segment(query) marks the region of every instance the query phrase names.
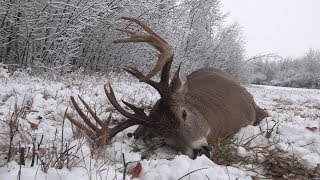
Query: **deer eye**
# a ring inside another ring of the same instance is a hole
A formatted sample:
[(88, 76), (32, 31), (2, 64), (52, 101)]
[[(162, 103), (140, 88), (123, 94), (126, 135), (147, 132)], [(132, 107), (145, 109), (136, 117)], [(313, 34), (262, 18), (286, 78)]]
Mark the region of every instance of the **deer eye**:
[(183, 120), (186, 120), (187, 114), (185, 110), (182, 111), (182, 116)]

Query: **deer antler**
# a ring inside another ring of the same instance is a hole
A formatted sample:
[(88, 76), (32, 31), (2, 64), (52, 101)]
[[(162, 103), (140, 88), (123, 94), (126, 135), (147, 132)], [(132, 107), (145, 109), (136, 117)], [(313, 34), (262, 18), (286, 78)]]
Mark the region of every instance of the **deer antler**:
[[(129, 30), (125, 29), (116, 29), (122, 32), (129, 34), (129, 37), (118, 39), (113, 42), (116, 43), (139, 42), (145, 42), (156, 48), (161, 54), (160, 54), (156, 64), (152, 70), (145, 76), (141, 72), (135, 68), (127, 65), (121, 68), (123, 69), (131, 74), (137, 78), (141, 81), (146, 83), (152, 86), (159, 92), (161, 96), (167, 95), (169, 91), (168, 86), (169, 88), (169, 78), (170, 70), (173, 59), (174, 51), (171, 45), (157, 34), (149, 27), (144, 23), (136, 18), (128, 17), (122, 17), (122, 19), (131, 21), (135, 23), (147, 32), (143, 34), (138, 34), (134, 31)], [(157, 74), (161, 69), (161, 78), (160, 82), (156, 82), (150, 79)]]
[(128, 118), (128, 120), (122, 122), (111, 128), (108, 127), (112, 116), (111, 113), (106, 121), (102, 121), (96, 114), (82, 98), (78, 96), (80, 100), (86, 108), (96, 122), (101, 128), (93, 124), (89, 118), (83, 112), (79, 106), (76, 102), (73, 96), (70, 97), (72, 103), (75, 109), (80, 116), (88, 127), (87, 127), (73, 118), (70, 114), (66, 113), (65, 115), (70, 122), (83, 131), (91, 141), (95, 142), (99, 145), (103, 145), (107, 143), (118, 133), (131, 126), (138, 124), (143, 124), (147, 126), (149, 125), (149, 117), (145, 114), (143, 109), (135, 106), (125, 101), (122, 102), (129, 107), (134, 113), (130, 113), (123, 109), (117, 101), (114, 94), (112, 87), (109, 85), (110, 92), (107, 90), (106, 85), (104, 87), (106, 95), (113, 106), (124, 116)]
[[(141, 81), (150, 85), (158, 91), (162, 97), (169, 95), (169, 75), (174, 53), (172, 46), (157, 34), (143, 22), (135, 18), (127, 17), (122, 17), (122, 19), (128, 20), (134, 22), (147, 32), (143, 34), (138, 34), (134, 31), (126, 29), (118, 29), (119, 31), (124, 32), (130, 35), (129, 37), (115, 40), (114, 43), (141, 42), (145, 42), (153, 46), (161, 53), (156, 64), (150, 72), (146, 76), (134, 67), (126, 65), (121, 68), (123, 69), (137, 78)], [(119, 113), (128, 118), (127, 120), (122, 122), (111, 128), (108, 127), (111, 119), (111, 113), (106, 121), (102, 121), (83, 99), (79, 96), (80, 100), (96, 122), (97, 126), (85, 115), (72, 96), (70, 98), (75, 109), (87, 126), (75, 120), (70, 114), (66, 113), (66, 116), (69, 121), (84, 132), (90, 140), (103, 144), (108, 143), (112, 137), (113, 137), (119, 132), (131, 126), (138, 124), (142, 124), (146, 126), (150, 126), (150, 118), (144, 113), (144, 109), (138, 107), (125, 101), (121, 101), (135, 113), (131, 113), (122, 108), (115, 97), (112, 87), (109, 85), (110, 93), (107, 89), (106, 84), (104, 87), (107, 97), (111, 103), (117, 110)], [(161, 69), (161, 80), (157, 82), (150, 79), (157, 74)]]

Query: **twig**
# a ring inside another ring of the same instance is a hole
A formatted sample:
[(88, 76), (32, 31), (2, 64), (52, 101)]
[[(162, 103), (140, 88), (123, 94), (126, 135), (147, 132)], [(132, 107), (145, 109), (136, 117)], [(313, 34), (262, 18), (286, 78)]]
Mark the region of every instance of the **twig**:
[[(42, 143), (44, 135), (42, 134), (40, 141), (38, 144), (38, 148), (37, 148), (39, 151), (40, 146)], [(37, 158), (37, 165), (38, 163), (39, 157), (36, 152)], [(42, 163), (41, 159), (40, 160)]]
[[(266, 138), (270, 138), (272, 133), (274, 130), (275, 127), (277, 127), (275, 126), (279, 124), (279, 122), (276, 122), (271, 129), (267, 129)], [(268, 126), (268, 123), (267, 124)], [(268, 127), (267, 126), (267, 128), (268, 128)]]
[(179, 178), (178, 180), (180, 180), (185, 177), (197, 171), (203, 170), (204, 169), (208, 169), (206, 166), (205, 168), (201, 168), (194, 170)]
[(228, 170), (228, 166), (226, 166), (227, 173), (228, 175), (228, 179), (230, 180), (230, 175)]
[(54, 166), (60, 158), (64, 156), (63, 155), (76, 146), (75, 144), (74, 146), (70, 147), (70, 148), (65, 150), (56, 160), (53, 164)]
[(35, 166), (34, 165), (36, 153), (36, 148), (35, 150), (36, 146), (35, 148), (36, 138), (34, 138), (33, 140), (32, 147), (33, 145), (32, 150), (32, 158), (31, 167)]
[[(69, 160), (70, 162), (69, 156), (69, 152), (67, 152), (66, 157), (67, 158), (66, 161), (67, 161), (66, 164), (67, 169), (69, 169)], [(66, 146), (65, 148), (67, 149), (68, 148), (68, 144), (66, 143), (65, 147)]]
[(44, 173), (47, 173), (48, 167), (48, 165), (39, 157), (38, 153), (36, 153), (37, 159), (38, 160), (40, 160), (42, 169)]
[[(20, 160), (19, 167), (18, 176), (18, 180), (22, 179), (21, 178), (21, 169), (23, 161), (22, 163), (23, 160), (24, 162), (24, 158), (23, 155), (24, 157), (24, 152), (22, 154), (22, 150), (20, 142), (19, 140), (19, 144), (20, 156)], [(23, 150), (24, 151), (24, 148)]]
[(123, 162), (124, 168), (123, 176), (123, 180), (125, 180), (126, 172), (127, 165), (125, 161), (124, 153), (122, 153)]
[(61, 151), (63, 151), (64, 141), (64, 127), (66, 115), (68, 108), (68, 106), (66, 109), (63, 117), (62, 128), (61, 143)]
[(17, 99), (16, 97), (14, 107), (14, 111), (11, 116), (9, 124), (10, 133), (10, 137), (9, 146), (7, 162), (10, 162), (11, 158), (12, 152), (13, 139), (15, 134), (18, 130), (18, 125), (17, 127), (18, 121), (17, 123), (18, 119), (18, 110), (17, 103)]

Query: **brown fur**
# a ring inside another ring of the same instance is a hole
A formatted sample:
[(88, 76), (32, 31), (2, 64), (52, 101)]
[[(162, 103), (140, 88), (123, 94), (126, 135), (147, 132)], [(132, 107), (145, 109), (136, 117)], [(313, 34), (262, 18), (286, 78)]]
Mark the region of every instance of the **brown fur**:
[(191, 73), (188, 77), (188, 93), (186, 96), (190, 105), (195, 106), (197, 110), (201, 113), (208, 123), (211, 130), (210, 137), (213, 138), (221, 137), (231, 135), (239, 131), (240, 128), (260, 121), (267, 116), (267, 113), (256, 105), (251, 94), (236, 81), (232, 76), (225, 72), (220, 70), (211, 68), (212, 69), (201, 69)]
[[(186, 153), (191, 157), (190, 149), (200, 148), (195, 147), (191, 144), (197, 141), (202, 137), (208, 139), (215, 139), (219, 137), (223, 137), (235, 134), (243, 127), (248, 125), (257, 124), (269, 114), (256, 105), (252, 96), (246, 89), (242, 87), (238, 81), (229, 74), (220, 70), (212, 68), (203, 68), (192, 73), (186, 77), (186, 82), (182, 82), (183, 77), (179, 77), (181, 73), (177, 72), (171, 83), (171, 90), (169, 98), (161, 98), (154, 106), (150, 114), (152, 127), (140, 126), (135, 133), (135, 137), (140, 137), (144, 135), (150, 135), (164, 138), (168, 144)], [(186, 121), (181, 119), (181, 110), (186, 110), (190, 118)], [(208, 142), (204, 142), (198, 146), (206, 146)], [(207, 135), (208, 129), (210, 133)]]

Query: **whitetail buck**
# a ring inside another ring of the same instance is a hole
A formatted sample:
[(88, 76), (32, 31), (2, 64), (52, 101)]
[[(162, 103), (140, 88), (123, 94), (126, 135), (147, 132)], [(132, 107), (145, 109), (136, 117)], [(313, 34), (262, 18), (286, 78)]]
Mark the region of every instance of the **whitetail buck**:
[[(214, 139), (231, 135), (239, 131), (239, 129), (245, 126), (258, 123), (269, 114), (257, 106), (249, 92), (239, 84), (235, 78), (223, 71), (212, 68), (203, 68), (196, 71), (185, 77), (180, 66), (169, 84), (169, 76), (174, 53), (173, 47), (150, 28), (140, 20), (128, 17), (121, 18), (131, 21), (143, 28), (147, 32), (144, 34), (139, 34), (134, 31), (123, 29), (117, 30), (127, 33), (129, 37), (116, 40), (113, 43), (141, 42), (145, 42), (157, 49), (160, 53), (158, 61), (152, 70), (145, 76), (138, 70), (131, 66), (124, 66), (123, 69), (137, 78), (142, 82), (149, 84), (157, 90), (161, 97), (153, 107), (148, 116), (143, 109), (124, 101), (122, 102), (134, 112), (132, 113), (127, 111), (119, 105), (116, 99), (112, 87), (105, 87), (105, 92), (112, 105), (124, 116), (128, 118), (127, 120), (118, 124), (112, 128), (108, 127), (111, 119), (111, 114), (106, 122), (98, 118), (94, 112), (83, 99), (79, 97), (82, 102), (93, 118), (96, 122), (95, 124), (84, 114), (75, 101), (71, 96), (71, 101), (76, 110), (87, 125), (86, 126), (76, 120), (70, 115), (66, 113), (66, 117), (76, 126), (80, 129), (94, 142), (105, 144), (119, 132), (133, 125), (140, 125), (134, 134), (137, 136), (150, 134), (163, 139), (165, 143), (178, 149), (191, 158), (195, 158), (203, 154), (210, 157), (211, 153), (207, 140), (209, 138)], [(152, 81), (151, 78), (161, 71), (161, 78), (159, 82)], [(100, 128), (95, 125), (98, 124)]]

